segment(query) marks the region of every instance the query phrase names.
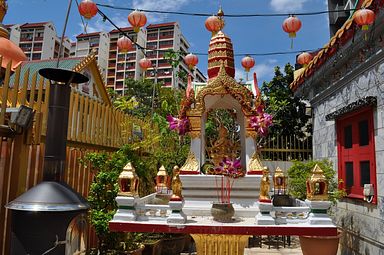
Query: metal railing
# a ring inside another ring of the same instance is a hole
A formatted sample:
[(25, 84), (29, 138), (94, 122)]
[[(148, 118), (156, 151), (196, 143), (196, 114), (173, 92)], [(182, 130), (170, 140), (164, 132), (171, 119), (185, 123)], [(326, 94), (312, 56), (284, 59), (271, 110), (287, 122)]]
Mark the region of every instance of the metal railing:
[(310, 136), (302, 139), (295, 136), (282, 136), (277, 138), (273, 137), (267, 137), (264, 142), (263, 146), (260, 150), (262, 155), (263, 160), (281, 161), (300, 160), (308, 160), (312, 159), (312, 137)]

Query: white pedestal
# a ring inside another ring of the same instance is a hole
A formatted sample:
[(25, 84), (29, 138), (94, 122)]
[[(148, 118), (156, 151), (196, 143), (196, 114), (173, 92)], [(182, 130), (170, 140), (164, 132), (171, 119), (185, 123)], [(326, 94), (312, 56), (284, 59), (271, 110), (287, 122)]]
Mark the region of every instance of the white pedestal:
[(259, 225), (275, 225), (275, 221), (271, 215), (270, 214), (271, 211), (273, 207), (272, 202), (269, 203), (265, 202), (258, 202), (259, 212), (256, 216), (256, 224)]
[(308, 220), (309, 224), (314, 225), (333, 225), (331, 218), (328, 216), (327, 211), (330, 207), (332, 202), (328, 201), (315, 201), (305, 200), (305, 203), (310, 207), (311, 211), (309, 215)]
[(118, 209), (113, 218), (112, 221), (135, 221), (137, 216), (135, 211), (135, 207), (137, 198), (133, 197), (117, 196), (116, 201), (118, 205)]
[(184, 201), (171, 201), (170, 200), (169, 205), (172, 211), (170, 215), (167, 219), (167, 223), (170, 224), (182, 224), (186, 223), (187, 219), (187, 216), (183, 213), (182, 209), (184, 204)]

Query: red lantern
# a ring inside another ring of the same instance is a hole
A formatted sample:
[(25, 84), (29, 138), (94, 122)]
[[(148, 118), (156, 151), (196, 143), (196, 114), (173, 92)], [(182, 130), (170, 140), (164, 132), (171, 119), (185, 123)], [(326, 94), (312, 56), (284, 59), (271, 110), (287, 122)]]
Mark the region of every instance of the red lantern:
[(194, 68), (198, 63), (198, 57), (195, 55), (190, 53), (184, 57), (184, 61), (188, 66), (190, 70), (193, 70)]
[(80, 13), (80, 15), (87, 19), (90, 19), (96, 15), (98, 11), (97, 5), (91, 0), (84, 0), (78, 5), (78, 9)]
[(304, 66), (304, 67), (308, 65), (311, 60), (312, 60), (313, 56), (307, 52), (304, 52), (300, 54), (297, 58), (297, 63), (299, 63), (299, 64)]
[(120, 38), (119, 38), (117, 42), (117, 46), (119, 50), (120, 53), (126, 53), (133, 48), (133, 46), (132, 42), (128, 37), (124, 36)]
[(255, 62), (254, 58), (250, 57), (251, 56), (248, 56), (244, 57), (241, 61), (241, 63), (244, 68), (246, 72), (249, 72), (251, 68), (253, 68), (255, 64)]
[(296, 17), (295, 16), (291, 16), (284, 20), (282, 27), (285, 32), (288, 33), (290, 38), (295, 38), (296, 36), (296, 34), (300, 29), (302, 25), (301, 21)]
[(362, 30), (368, 30), (370, 24), (371, 26), (375, 20), (375, 14), (372, 10), (368, 9), (359, 9), (361, 10), (357, 10), (354, 16), (354, 20), (358, 25), (362, 27)]
[(139, 64), (142, 70), (143, 69), (145, 71), (152, 66), (152, 64), (151, 60), (147, 59), (148, 58), (144, 58), (140, 60), (139, 63)]
[(131, 25), (133, 28), (135, 33), (137, 33), (139, 32), (141, 27), (145, 26), (147, 19), (144, 13), (136, 10), (132, 12), (128, 15), (128, 21)]
[(205, 26), (208, 31), (212, 32), (212, 36), (216, 34), (216, 33), (222, 29), (223, 25), (223, 21), (218, 17), (213, 15), (213, 16), (208, 17), (205, 22)]

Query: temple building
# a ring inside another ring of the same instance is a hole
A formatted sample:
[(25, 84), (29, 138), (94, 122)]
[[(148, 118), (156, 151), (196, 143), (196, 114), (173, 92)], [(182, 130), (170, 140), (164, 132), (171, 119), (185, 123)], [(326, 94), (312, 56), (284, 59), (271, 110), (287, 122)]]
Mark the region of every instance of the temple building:
[[(344, 233), (341, 243), (341, 254), (381, 254), (384, 248), (384, 139), (384, 39), (384, 26), (380, 25), (384, 22), (383, 1), (369, 0), (354, 1), (354, 7), (371, 9), (376, 15), (375, 21), (367, 30), (363, 30), (355, 22), (351, 14), (335, 33), (332, 29), (334, 20), (330, 20), (332, 38), (317, 54), (310, 63), (297, 74), (291, 86), (295, 93), (308, 99), (313, 109), (313, 159), (330, 159), (338, 173), (337, 177), (340, 181), (340, 187), (346, 191), (346, 197), (338, 202), (334, 216), (338, 226), (342, 228)], [(336, 5), (330, 5), (331, 10)], [(332, 2), (344, 2), (342, 1), (328, 1)]]

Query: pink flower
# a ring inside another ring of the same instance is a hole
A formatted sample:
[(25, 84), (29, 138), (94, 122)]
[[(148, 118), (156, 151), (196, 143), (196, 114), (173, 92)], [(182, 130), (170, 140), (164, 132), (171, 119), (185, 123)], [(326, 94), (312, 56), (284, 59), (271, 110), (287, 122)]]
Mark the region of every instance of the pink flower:
[(177, 130), (179, 135), (185, 135), (188, 131), (189, 126), (189, 122), (187, 118), (181, 118), (181, 119), (173, 117), (174, 116), (168, 115), (166, 118), (169, 124), (169, 128), (172, 130)]
[(272, 125), (273, 121), (272, 122), (272, 117), (270, 114), (266, 113), (259, 107), (257, 111), (259, 115), (253, 116), (250, 119), (250, 127), (255, 128), (255, 129), (261, 137), (262, 136), (266, 136), (268, 133), (268, 128)]
[(228, 158), (224, 158), (219, 167), (217, 167), (215, 173), (218, 175), (223, 175), (228, 176), (232, 178), (236, 178), (244, 176), (244, 171), (243, 173), (240, 159), (237, 159), (233, 160)]

